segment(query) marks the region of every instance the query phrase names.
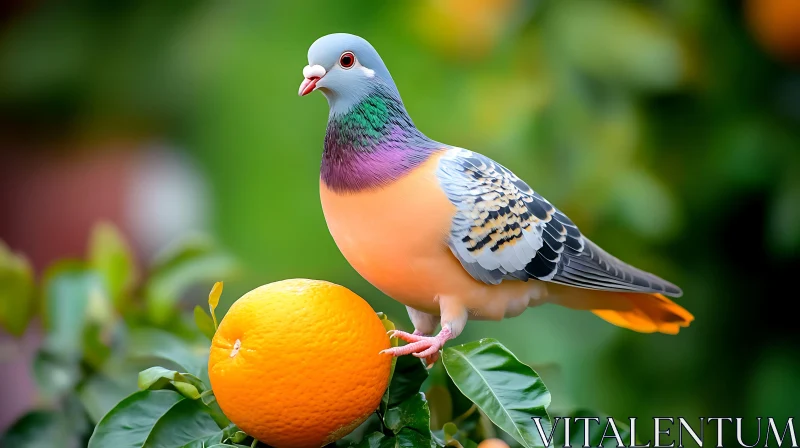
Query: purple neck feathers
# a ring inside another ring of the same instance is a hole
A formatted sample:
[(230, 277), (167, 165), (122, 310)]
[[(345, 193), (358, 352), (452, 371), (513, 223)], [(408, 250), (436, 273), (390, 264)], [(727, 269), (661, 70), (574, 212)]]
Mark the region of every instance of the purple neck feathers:
[(434, 151), (445, 146), (429, 139), (417, 130), (401, 102), (393, 93), (381, 88), (366, 96), (347, 113), (331, 115), (328, 122), (321, 167), (321, 178), (328, 188), (339, 193), (350, 193), (384, 186), (398, 179), (424, 162)]

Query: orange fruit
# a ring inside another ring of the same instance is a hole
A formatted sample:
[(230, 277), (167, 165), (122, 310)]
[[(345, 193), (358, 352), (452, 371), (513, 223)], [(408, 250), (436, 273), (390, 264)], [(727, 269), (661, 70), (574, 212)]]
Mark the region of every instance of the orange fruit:
[(478, 444), (478, 448), (509, 448), (509, 445), (501, 439), (494, 438), (492, 439), (487, 439)]
[(789, 61), (800, 61), (800, 0), (748, 0), (745, 4), (745, 15), (756, 38), (762, 46), (776, 57)]
[(234, 303), (221, 321), (212, 341), (208, 368), (212, 389), (224, 414), (242, 430), (262, 442), (278, 448), (320, 447), (339, 439), (360, 425), (378, 406), (389, 379), (392, 357), (378, 352), (390, 347), (389, 338), (378, 316), (366, 301), (346, 288), (329, 282), (304, 279), (291, 279), (265, 285), (248, 292)]
[(496, 46), (505, 32), (513, 26), (513, 22), (524, 12), (522, 8), (523, 4), (520, 0), (440, 0), (438, 1), (418, 2), (412, 22), (416, 25), (416, 30), (431, 46), (449, 56), (457, 56), (468, 60), (472, 60), (483, 57)]

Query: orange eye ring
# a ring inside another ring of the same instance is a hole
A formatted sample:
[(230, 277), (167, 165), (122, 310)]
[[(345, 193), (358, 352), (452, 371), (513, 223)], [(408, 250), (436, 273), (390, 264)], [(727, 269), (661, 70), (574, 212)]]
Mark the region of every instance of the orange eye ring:
[(355, 55), (351, 52), (347, 51), (341, 55), (339, 60), (339, 64), (342, 68), (347, 69), (352, 68), (354, 65), (356, 60)]

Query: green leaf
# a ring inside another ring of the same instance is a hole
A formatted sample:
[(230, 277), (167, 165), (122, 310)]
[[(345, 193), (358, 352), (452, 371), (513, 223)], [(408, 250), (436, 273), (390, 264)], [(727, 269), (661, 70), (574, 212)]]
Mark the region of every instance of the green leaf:
[(103, 417), (96, 427), (89, 442), (89, 448), (109, 446), (126, 447), (143, 447), (155, 424), (175, 406), (186, 398), (175, 392), (169, 391), (140, 391), (131, 395), (119, 403)]
[(350, 446), (357, 448), (380, 448), (383, 440), (388, 438), (381, 432), (375, 432), (365, 437), (361, 442)]
[[(379, 312), (377, 314), (387, 332), (391, 331), (396, 330), (395, 324), (390, 320), (388, 318), (385, 313)], [(397, 337), (390, 338), (390, 343), (392, 347), (395, 347), (400, 343)], [(393, 363), (396, 359), (395, 357)]]
[(102, 374), (94, 374), (85, 380), (79, 388), (77, 392), (82, 404), (89, 416), (93, 425), (100, 421), (100, 419), (120, 401), (136, 390), (128, 384), (120, 384), (120, 381), (116, 381)]
[(392, 438), (387, 438), (380, 442), (380, 448), (408, 448), (431, 447), (431, 439), (420, 433), (409, 428), (404, 428)]
[(385, 428), (381, 417), (377, 412), (373, 412), (367, 419), (351, 432), (335, 442), (335, 447), (349, 447), (360, 444), (367, 436), (377, 432), (382, 432)]
[(396, 362), (392, 374), (389, 385), (382, 399), (381, 408), (382, 412), (386, 412), (387, 408), (393, 407), (418, 393), (421, 385), (428, 376), (428, 372), (421, 359), (411, 356), (402, 356), (396, 358)]
[(98, 424), (89, 442), (88, 448), (114, 447), (119, 448), (203, 446), (196, 443), (219, 436), (219, 442), (222, 436), (221, 429), (209, 414), (207, 408), (198, 401), (187, 399), (176, 392), (166, 390), (154, 391), (147, 390), (137, 392), (123, 400), (108, 413)]
[(215, 314), (215, 311), (219, 303), (220, 298), (223, 291), (224, 283), (219, 281), (213, 285), (212, 289), (209, 294), (208, 301), (209, 309), (211, 316), (214, 332), (218, 327), (218, 321)]
[[(385, 391), (379, 408), (380, 412), (384, 412), (388, 406), (389, 396), (391, 389), (391, 382), (394, 377), (394, 373), (396, 368), (398, 357), (393, 356), (391, 361), (390, 374), (390, 384)], [(388, 332), (396, 329), (395, 324), (389, 319), (385, 313), (379, 312), (377, 314), (386, 331)], [(390, 337), (390, 346), (395, 348), (398, 344), (398, 338), (394, 337)]]
[(215, 441), (221, 441), (222, 433), (221, 429), (209, 414), (207, 409), (199, 401), (184, 399), (173, 407), (161, 418), (155, 423), (150, 434), (147, 439), (147, 446), (194, 446), (197, 442), (209, 439), (210, 437), (219, 438)]
[(168, 369), (158, 366), (154, 366), (139, 373), (138, 378), (137, 385), (140, 390), (159, 390), (165, 388), (179, 373), (176, 371)]
[(432, 370), (434, 379), (440, 381), (442, 385), (446, 387), (450, 395), (452, 406), (452, 418), (462, 432), (465, 430), (465, 422), (474, 427), (478, 419), (476, 415), (475, 405), (468, 397), (467, 398), (455, 384), (449, 375), (443, 363), (438, 363)]
[[(611, 425), (607, 417), (599, 413), (581, 409), (573, 412), (564, 418), (570, 420), (569, 443), (566, 443), (565, 438), (563, 421), (557, 422), (553, 437), (553, 446), (565, 446), (569, 444), (572, 446), (584, 446), (584, 440), (586, 436), (585, 420), (573, 420), (576, 418), (600, 418), (599, 423), (595, 421), (591, 421), (589, 425), (589, 446), (596, 447), (612, 447), (616, 448), (618, 445)], [(631, 440), (631, 434), (629, 426), (614, 419), (614, 425), (624, 445), (627, 446)], [(607, 437), (603, 439), (604, 433)], [(608, 432), (605, 431), (608, 425)]]
[(386, 426), (396, 434), (403, 428), (410, 428), (430, 438), (430, 414), (427, 402), (423, 393), (418, 393), (401, 403), (397, 406), (389, 408), (384, 415), (384, 422)]
[(193, 440), (181, 446), (180, 448), (206, 448), (210, 446), (219, 446), (222, 441), (223, 435), (223, 430), (220, 430), (205, 437)]
[(231, 434), (229, 438), (231, 442), (236, 443), (244, 442), (248, 437), (248, 435), (244, 432), (240, 430), (237, 430)]
[[(388, 429), (396, 435), (390, 446), (413, 446), (417, 447), (428, 446), (434, 446), (430, 426), (430, 414), (427, 402), (423, 393), (419, 392), (396, 406), (388, 408), (384, 416), (384, 423)], [(380, 446), (387, 446), (388, 440), (382, 440)]]
[(212, 403), (216, 402), (216, 398), (212, 390), (208, 389), (202, 394), (201, 395), (201, 400), (204, 404), (209, 405)]
[(194, 344), (181, 339), (174, 335), (165, 331), (151, 328), (142, 328), (133, 331), (130, 335), (130, 345), (128, 356), (135, 359), (158, 360), (165, 364), (174, 365), (182, 371), (187, 372), (195, 376), (204, 383), (208, 384), (207, 364), (209, 349), (207, 345)]
[(544, 446), (532, 418), (540, 418), (546, 435), (550, 433), (550, 419), (545, 409), (551, 401), (549, 392), (537, 374), (528, 366), (519, 361), (510, 351), (494, 339), (482, 339), (482, 340), (448, 348), (442, 354), (443, 363), (448, 373), (459, 390), (472, 401), (499, 427), (507, 432), (525, 447)]
[(138, 274), (135, 262), (128, 244), (115, 226), (111, 223), (103, 222), (95, 226), (90, 237), (88, 256), (89, 267), (99, 273), (110, 297), (117, 310), (124, 310), (125, 301), (136, 280)]
[(171, 370), (156, 366), (140, 372), (138, 379), (138, 387), (142, 390), (158, 390), (167, 388), (169, 386), (173, 387), (184, 396), (191, 399), (196, 399), (200, 398), (200, 391), (205, 390), (205, 385), (196, 376), (189, 374), (184, 374)]
[(75, 437), (70, 432), (67, 422), (60, 413), (53, 411), (35, 411), (25, 415), (14, 423), (4, 434), (0, 435), (0, 446), (4, 447), (25, 448), (33, 448), (63, 446), (69, 446), (71, 442), (77, 445), (77, 441), (69, 441)]
[(150, 279), (146, 283), (144, 292), (147, 311), (151, 320), (157, 324), (162, 325), (166, 324), (176, 311), (175, 306), (187, 288), (199, 282), (232, 275), (236, 271), (237, 266), (232, 257), (218, 250), (207, 238), (199, 237), (191, 237), (180, 242), (160, 255), (155, 262)]
[(194, 400), (200, 398), (200, 394), (197, 388), (191, 384), (185, 382), (175, 381), (174, 380), (173, 384), (180, 393), (187, 398)]
[(112, 354), (112, 348), (118, 340), (119, 333), (115, 333), (116, 320), (112, 318), (108, 321), (103, 323), (91, 322), (91, 311), (93, 304), (90, 299), (89, 310), (90, 318), (85, 327), (82, 339), (82, 362), (86, 363), (92, 370), (102, 370), (105, 363)]
[(202, 334), (210, 340), (212, 340), (216, 330), (216, 326), (214, 320), (212, 320), (212, 316), (209, 316), (203, 309), (203, 308), (198, 305), (194, 307), (194, 320), (196, 325)]
[(104, 294), (102, 283), (96, 272), (87, 269), (80, 263), (67, 261), (58, 263), (50, 268), (45, 274), (44, 288), (45, 294), (45, 320), (48, 330), (44, 345), (45, 349), (49, 352), (65, 359), (76, 360), (82, 357), (83, 335), (86, 326), (91, 296)]
[(399, 434), (393, 436), (389, 436), (376, 432), (363, 439), (360, 443), (351, 446), (355, 448), (411, 448), (432, 447), (430, 440), (426, 440), (422, 435), (411, 429), (402, 429)]
[(23, 256), (13, 253), (0, 241), (0, 326), (14, 336), (22, 336), (36, 310), (35, 302), (33, 273), (30, 264)]

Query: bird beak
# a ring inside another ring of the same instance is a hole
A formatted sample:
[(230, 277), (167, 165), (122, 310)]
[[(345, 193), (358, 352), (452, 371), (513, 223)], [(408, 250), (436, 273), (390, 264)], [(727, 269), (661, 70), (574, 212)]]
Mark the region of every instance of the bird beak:
[(318, 81), (324, 77), (327, 71), (320, 65), (307, 65), (303, 70), (304, 79), (299, 88), (298, 92), (299, 96), (304, 96), (310, 93), (316, 89)]

